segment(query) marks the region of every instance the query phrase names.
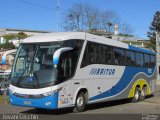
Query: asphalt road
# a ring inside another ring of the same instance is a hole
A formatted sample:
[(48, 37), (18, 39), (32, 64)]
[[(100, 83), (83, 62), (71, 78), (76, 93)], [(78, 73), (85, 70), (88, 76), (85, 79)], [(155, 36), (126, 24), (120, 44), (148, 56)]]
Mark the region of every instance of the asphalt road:
[[(158, 82), (155, 95), (137, 103), (132, 103), (128, 100), (124, 100), (108, 102), (98, 104), (90, 105), (88, 106), (86, 111), (85, 112), (77, 113), (73, 113), (72, 114), (71, 109), (66, 109), (56, 110), (44, 112), (40, 112), (35, 109), (31, 108), (22, 107), (12, 106), (9, 104), (1, 104), (0, 107), (0, 114), (36, 114), (41, 116), (41, 118), (45, 117), (46, 116), (53, 116), (57, 118), (58, 116), (62, 119), (66, 119), (66, 114), (70, 119), (71, 120), (72, 118), (75, 120), (75, 117), (73, 116), (76, 116), (76, 120), (79, 118), (80, 120), (84, 115), (84, 120), (87, 119), (99, 119), (99, 117), (106, 118), (111, 118), (109, 119), (115, 118), (113, 119), (118, 119), (122, 118), (123, 120), (125, 119), (129, 120), (127, 119), (133, 120), (131, 119), (137, 120), (141, 119), (142, 120), (142, 116), (145, 115), (151, 115), (151, 116), (148, 117), (157, 117), (152, 115), (159, 115), (158, 116), (155, 120), (160, 120), (160, 82)], [(92, 117), (93, 118), (88, 118), (88, 117)]]

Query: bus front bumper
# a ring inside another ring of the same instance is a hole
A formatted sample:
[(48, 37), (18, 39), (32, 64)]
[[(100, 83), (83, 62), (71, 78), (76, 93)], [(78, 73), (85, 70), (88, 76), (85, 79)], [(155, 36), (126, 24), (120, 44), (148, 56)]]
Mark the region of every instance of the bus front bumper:
[(9, 99), (11, 104), (17, 106), (31, 107), (35, 108), (50, 109), (57, 109), (58, 107), (58, 93), (54, 93), (56, 94), (52, 94), (52, 95), (41, 98), (37, 98), (31, 99), (33, 98), (28, 98), (18, 97), (13, 94), (9, 94)]

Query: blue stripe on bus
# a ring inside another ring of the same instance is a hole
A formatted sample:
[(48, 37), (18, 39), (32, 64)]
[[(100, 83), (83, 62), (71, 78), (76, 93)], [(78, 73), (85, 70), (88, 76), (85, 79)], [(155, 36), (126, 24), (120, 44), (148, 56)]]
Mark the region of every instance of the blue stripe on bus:
[(114, 86), (110, 89), (98, 95), (94, 96), (90, 98), (89, 97), (89, 101), (91, 101), (104, 98), (108, 97), (113, 96), (123, 91), (128, 85), (132, 80), (134, 76), (138, 73), (143, 72), (149, 76), (151, 76), (153, 73), (155, 69), (156, 68), (152, 68), (152, 72), (150, 73), (148, 73), (148, 69), (146, 68), (139, 68), (141, 67), (137, 68), (137, 66), (134, 70), (134, 67), (126, 67), (122, 76), (119, 82)]
[(10, 103), (13, 105), (19, 106), (30, 107), (36, 108), (51, 109), (57, 109), (58, 107), (58, 95), (60, 94), (56, 93), (54, 94), (53, 95), (42, 98), (37, 99), (21, 98), (17, 97), (12, 94), (8, 95), (10, 96)]
[(150, 54), (156, 55), (156, 53), (149, 50), (148, 50), (141, 48), (130, 45), (129, 46), (129, 50), (134, 50), (135, 51), (142, 52)]

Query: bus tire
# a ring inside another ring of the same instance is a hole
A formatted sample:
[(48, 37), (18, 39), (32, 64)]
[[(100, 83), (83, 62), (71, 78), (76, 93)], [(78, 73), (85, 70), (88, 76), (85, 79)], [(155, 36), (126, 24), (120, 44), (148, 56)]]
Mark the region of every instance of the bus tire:
[(76, 99), (75, 103), (75, 107), (73, 108), (73, 112), (83, 112), (85, 110), (86, 104), (86, 98), (84, 92), (79, 92)]
[(143, 87), (140, 94), (140, 100), (143, 101), (145, 99), (146, 93), (147, 88), (144, 86)]
[(134, 97), (132, 99), (133, 104), (134, 103), (139, 102), (140, 98), (140, 91), (138, 87), (135, 88)]

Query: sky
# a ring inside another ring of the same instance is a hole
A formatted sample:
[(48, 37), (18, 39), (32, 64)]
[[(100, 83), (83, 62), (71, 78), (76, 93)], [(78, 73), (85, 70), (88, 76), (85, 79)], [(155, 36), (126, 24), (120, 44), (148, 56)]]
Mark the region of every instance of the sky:
[[(57, 6), (57, 2), (58, 0), (0, 0), (0, 28), (10, 28), (21, 29), (38, 30), (49, 31), (53, 32), (57, 31), (57, 12), (56, 10)], [(87, 3), (98, 8), (100, 10), (112, 10), (114, 11), (120, 16), (121, 20), (132, 26), (134, 30), (134, 34), (136, 37), (146, 39), (147, 37), (147, 31), (149, 31), (149, 27), (153, 19), (155, 12), (160, 10), (160, 1), (158, 0), (59, 0), (60, 3), (60, 31), (63, 31), (63, 21), (66, 11), (75, 3)]]

